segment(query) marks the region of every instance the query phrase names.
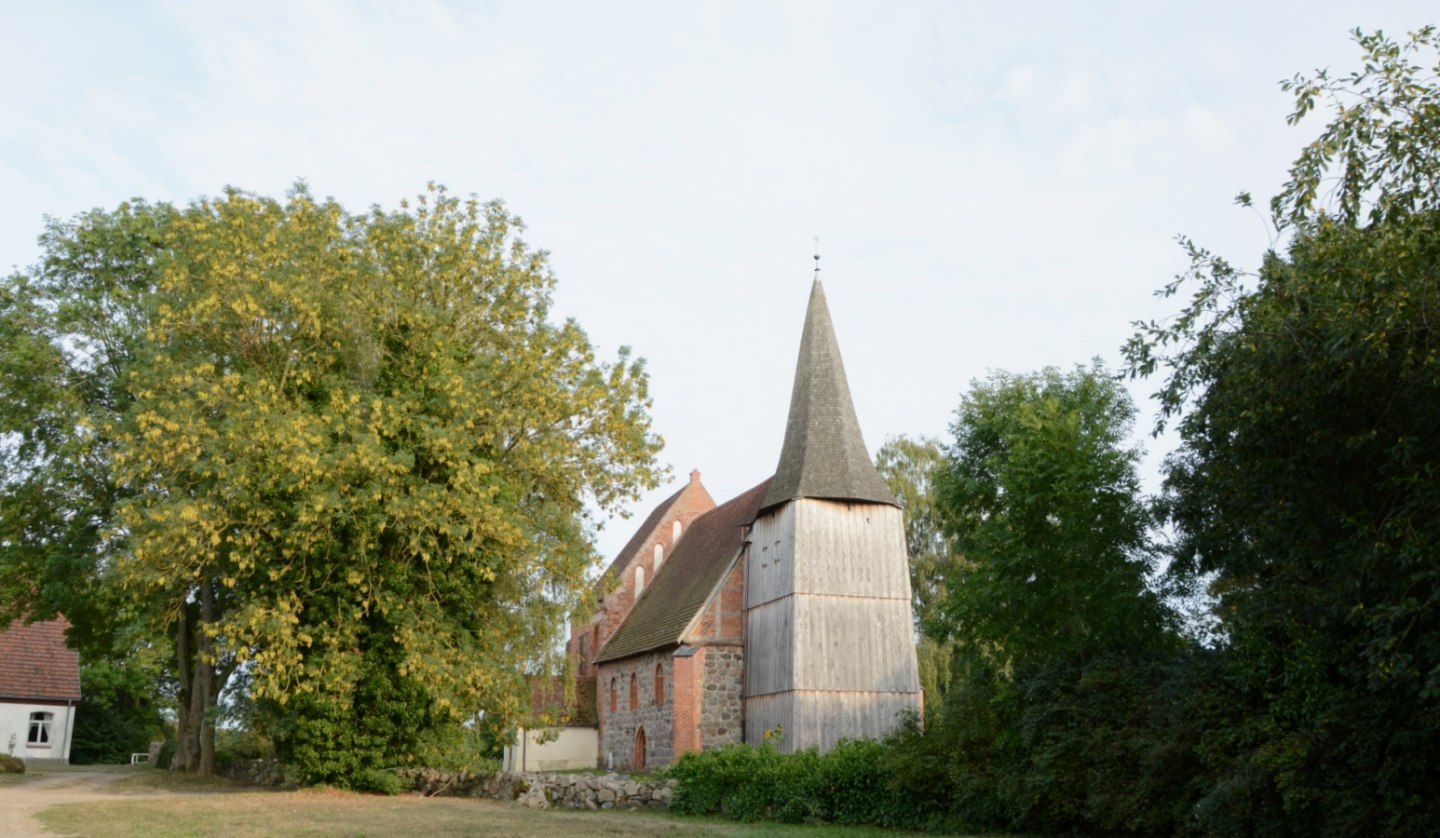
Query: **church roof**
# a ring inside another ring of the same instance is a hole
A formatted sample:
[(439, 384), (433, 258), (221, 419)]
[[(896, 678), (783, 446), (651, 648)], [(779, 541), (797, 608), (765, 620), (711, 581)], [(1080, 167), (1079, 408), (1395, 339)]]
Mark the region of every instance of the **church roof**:
[(692, 474), (692, 481), (657, 505), (628, 541), (602, 575), (598, 583), (601, 595), (605, 592), (616, 583), (617, 578), (633, 555), (661, 523), (667, 514), (689, 488), (697, 482)]
[(822, 286), (817, 277), (812, 288), (797, 363), (784, 442), (776, 472), (761, 507), (768, 508), (796, 498), (815, 498), (862, 501), (898, 505), (876, 470), (863, 441)]
[(62, 618), (27, 624), (20, 620), (13, 621), (7, 629), (0, 630), (0, 700), (78, 700), (81, 696), (78, 654), (65, 646), (64, 632), (70, 625)]
[(760, 502), (770, 484), (768, 480), (695, 519), (617, 631), (602, 648), (595, 662), (610, 661), (678, 644), (682, 633), (744, 547), (745, 527), (753, 523), (760, 508)]

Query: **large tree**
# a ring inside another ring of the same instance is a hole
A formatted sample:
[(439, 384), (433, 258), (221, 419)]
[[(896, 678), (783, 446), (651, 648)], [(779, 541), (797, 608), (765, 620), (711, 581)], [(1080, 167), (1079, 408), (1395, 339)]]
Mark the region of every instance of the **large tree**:
[(945, 462), (944, 452), (938, 440), (927, 437), (896, 436), (888, 439), (876, 454), (876, 468), (903, 508), (914, 620), (918, 631), (917, 655), (921, 684), (929, 706), (937, 706), (950, 685), (954, 642), (936, 625), (948, 581), (957, 559), (943, 530), (936, 506), (935, 475)]
[(1065, 373), (1052, 368), (1031, 375), (993, 374), (987, 381), (974, 383), (957, 411), (947, 463), (937, 476), (940, 515), (962, 561), (953, 567), (941, 616), (945, 627), (971, 655), (1003, 667), (1015, 663), (1038, 663), (1056, 658), (1083, 659), (1107, 648), (1151, 644), (1164, 634), (1165, 611), (1145, 583), (1151, 564), (1147, 511), (1140, 498), (1136, 467), (1140, 452), (1128, 439), (1135, 411), (1123, 387), (1097, 363)]
[(1144, 324), (1127, 348), (1134, 375), (1164, 370), (1161, 421), (1177, 421), (1182, 444), (1167, 466), (1167, 507), (1178, 536), (1172, 569), (1181, 579), (1207, 583), (1216, 597), (1228, 655), (1255, 708), (1244, 732), (1230, 731), (1236, 777), (1262, 780), (1229, 784), (1250, 802), (1274, 799), (1296, 831), (1424, 833), (1440, 822), (1434, 790), (1440, 782), (1432, 752), (1440, 731), (1440, 335), (1440, 54), (1433, 27), (1398, 44), (1380, 35), (1355, 34), (1364, 54), (1363, 69), (1347, 75), (1298, 76), (1286, 84), (1297, 96), (1292, 122), (1325, 105), (1332, 120), (1294, 164), (1288, 184), (1271, 204), (1273, 222), (1288, 238), (1282, 252), (1267, 252), (1253, 275), (1191, 244), (1192, 268), (1163, 293), (1192, 292), (1191, 301), (1174, 320)]
[[(552, 323), (546, 257), (519, 241), (520, 224), (499, 205), (460, 200), (433, 188), (412, 206), (355, 216), (298, 188), (283, 203), (234, 191), (180, 210), (153, 210), (142, 260), (133, 259), (136, 317), (114, 324), (128, 353), (104, 379), (121, 397), (105, 416), (60, 417), (58, 437), (107, 442), (94, 453), (95, 486), (55, 477), (59, 445), (16, 461), (5, 491), (47, 481), (95, 508), (93, 542), (72, 547), (41, 531), (4, 541), (11, 601), (25, 600), (24, 570), (59, 552), (86, 566), (103, 597), (119, 591), (174, 638), (180, 694), (181, 766), (212, 768), (215, 703), (229, 675), (242, 668), (253, 696), (277, 709), (279, 734), (304, 743), (307, 779), (341, 780), (400, 757), (423, 730), (485, 710), (500, 717), (520, 710), (523, 665), (546, 652), (591, 558), (586, 508), (608, 511), (657, 480), (643, 365), (626, 357), (602, 364), (575, 322)], [(71, 290), (39, 271), (8, 282), (22, 296), (38, 286), (60, 303), (10, 307), (43, 321), (75, 295), (109, 299), (106, 268), (138, 246), (130, 237), (94, 241), (91, 228), (111, 229), (126, 218), (124, 208), (55, 228), (49, 247), (86, 250)], [(54, 366), (91, 364), (92, 352), (60, 329), (13, 331), (35, 363), (4, 380), (18, 390)], [(323, 752), (361, 745), (305, 733), (323, 721), (353, 728), (398, 716), (404, 721), (356, 737), (369, 751), (359, 760), (334, 760)], [(63, 405), (88, 396), (60, 380), (46, 396)]]

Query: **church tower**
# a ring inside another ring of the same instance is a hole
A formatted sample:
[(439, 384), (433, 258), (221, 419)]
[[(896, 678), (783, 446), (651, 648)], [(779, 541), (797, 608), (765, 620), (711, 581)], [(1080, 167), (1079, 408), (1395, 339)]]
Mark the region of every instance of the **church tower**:
[(872, 463), (863, 441), (819, 276), (811, 289), (781, 458), (751, 531), (745, 559), (745, 741), (758, 745), (770, 731), (785, 752), (817, 746), (826, 751), (843, 738), (877, 738), (894, 729), (903, 711), (920, 709), (920, 689), (914, 648), (910, 585), (901, 511)]

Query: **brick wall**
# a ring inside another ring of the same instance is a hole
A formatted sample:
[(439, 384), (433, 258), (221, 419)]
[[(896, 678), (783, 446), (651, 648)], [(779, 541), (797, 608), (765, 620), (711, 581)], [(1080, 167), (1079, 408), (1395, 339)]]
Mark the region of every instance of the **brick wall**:
[[(646, 587), (655, 577), (654, 549), (657, 544), (661, 546), (663, 559), (668, 559), (675, 546), (673, 527), (678, 520), (682, 527), (681, 538), (694, 519), (714, 508), (716, 504), (699, 482), (699, 474), (697, 470), (691, 474), (691, 483), (642, 540), (638, 547), (621, 564), (617, 578), (607, 580), (608, 590), (596, 592), (602, 596), (591, 619), (573, 623), (566, 649), (575, 662), (575, 671), (582, 676), (595, 675), (593, 658), (623, 622), (637, 598), (635, 587), (635, 570), (643, 567)], [(594, 629), (598, 626), (598, 644)]]
[(722, 583), (718, 595), (705, 604), (693, 631), (686, 638), (686, 642), (700, 643), (711, 641), (737, 643), (743, 640), (744, 600), (744, 560), (738, 562)]

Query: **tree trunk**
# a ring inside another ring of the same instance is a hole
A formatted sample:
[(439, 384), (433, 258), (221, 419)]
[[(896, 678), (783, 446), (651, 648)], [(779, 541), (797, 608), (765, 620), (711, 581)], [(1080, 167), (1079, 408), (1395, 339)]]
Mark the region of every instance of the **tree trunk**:
[(177, 697), (177, 749), (172, 766), (172, 770), (210, 774), (215, 773), (215, 711), (225, 678), (219, 677), (214, 650), (214, 640), (205, 629), (217, 620), (217, 612), (213, 582), (207, 579), (194, 591), (196, 603), (187, 602), (181, 609), (177, 625), (176, 648), (179, 689)]
[(196, 753), (190, 746), (194, 740), (193, 729), (196, 721), (192, 706), (192, 672), (190, 622), (188, 618), (188, 604), (182, 601), (177, 622), (176, 640), (177, 673), (179, 685), (177, 700), (177, 749), (171, 765), (173, 771), (193, 771), (196, 764)]
[(202, 582), (200, 592), (201, 630), (197, 638), (198, 653), (196, 663), (197, 678), (195, 692), (202, 702), (198, 728), (199, 774), (215, 774), (215, 709), (219, 691), (216, 676), (217, 661), (214, 654), (214, 640), (205, 629), (216, 621), (214, 589), (212, 581), (207, 579)]

